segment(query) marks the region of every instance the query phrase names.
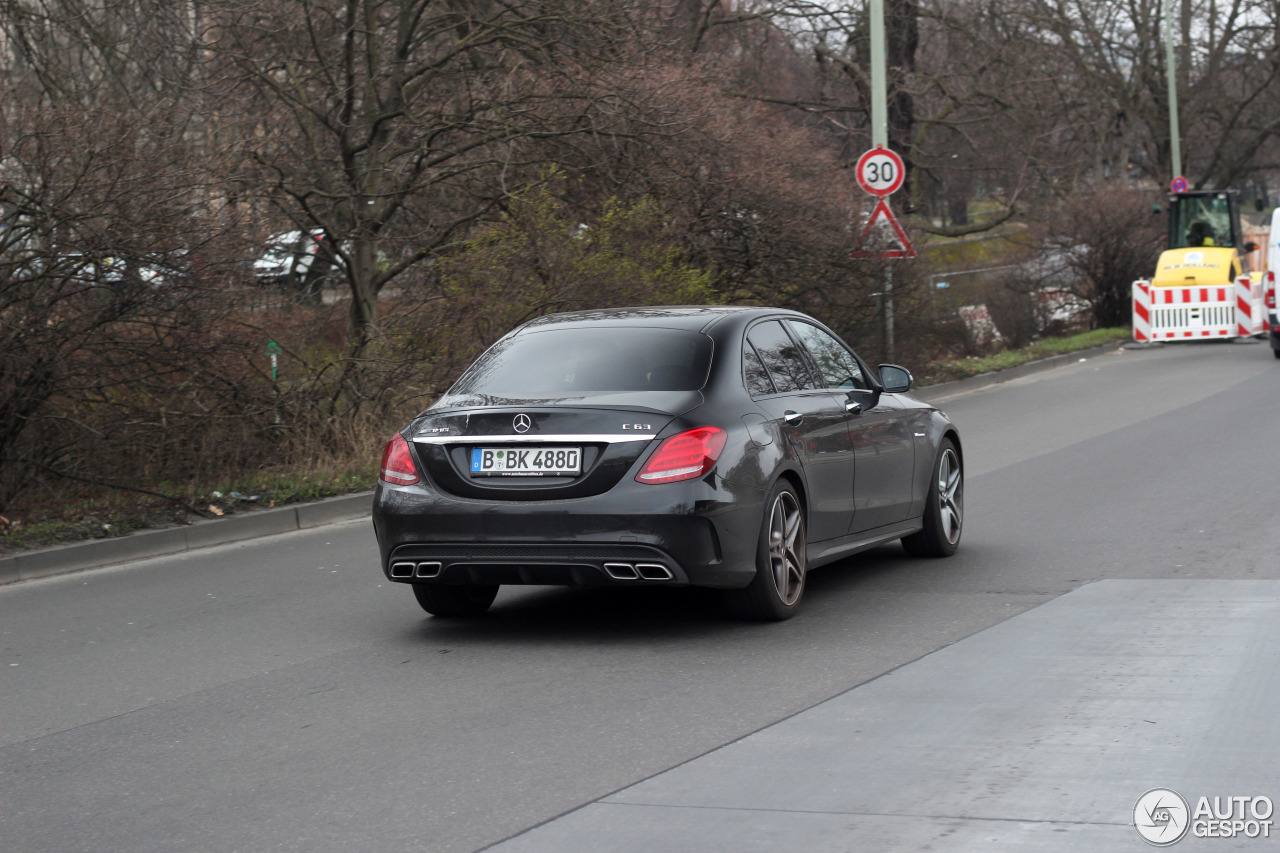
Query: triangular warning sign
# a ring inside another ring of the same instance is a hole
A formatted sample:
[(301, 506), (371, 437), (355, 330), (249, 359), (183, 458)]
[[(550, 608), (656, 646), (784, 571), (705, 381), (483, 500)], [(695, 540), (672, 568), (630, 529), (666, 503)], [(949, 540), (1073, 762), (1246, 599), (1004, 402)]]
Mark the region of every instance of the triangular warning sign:
[[(886, 199), (881, 198), (877, 203), (866, 225), (859, 236), (855, 249), (849, 255), (853, 258), (915, 258), (916, 254), (907, 236), (888, 206)], [(889, 243), (891, 247), (880, 249), (874, 246)], [(892, 247), (895, 242), (897, 247)]]

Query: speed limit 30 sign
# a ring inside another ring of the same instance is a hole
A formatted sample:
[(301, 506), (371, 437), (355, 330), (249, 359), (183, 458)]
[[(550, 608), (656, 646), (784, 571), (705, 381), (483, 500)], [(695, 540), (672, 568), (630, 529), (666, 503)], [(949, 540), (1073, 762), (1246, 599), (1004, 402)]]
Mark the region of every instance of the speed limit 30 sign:
[(859, 184), (867, 193), (884, 198), (896, 192), (904, 183), (905, 169), (901, 157), (890, 149), (880, 146), (867, 151), (859, 158), (856, 168), (856, 176)]

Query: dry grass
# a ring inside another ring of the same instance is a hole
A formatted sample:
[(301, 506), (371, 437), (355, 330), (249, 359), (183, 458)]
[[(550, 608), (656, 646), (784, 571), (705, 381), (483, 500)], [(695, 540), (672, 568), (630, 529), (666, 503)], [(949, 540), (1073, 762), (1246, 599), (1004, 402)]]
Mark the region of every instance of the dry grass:
[(942, 361), (928, 365), (917, 377), (922, 385), (955, 380), (990, 372), (1007, 369), (1052, 356), (1088, 349), (1131, 337), (1132, 331), (1126, 328), (1104, 328), (1059, 338), (1046, 338), (1022, 348), (1007, 350), (992, 355)]

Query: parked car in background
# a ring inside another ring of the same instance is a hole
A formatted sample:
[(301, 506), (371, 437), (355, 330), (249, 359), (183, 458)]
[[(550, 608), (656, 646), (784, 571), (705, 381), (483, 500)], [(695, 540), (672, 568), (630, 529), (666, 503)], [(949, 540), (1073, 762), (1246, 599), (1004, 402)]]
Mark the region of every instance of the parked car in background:
[(798, 611), (809, 569), (897, 539), (914, 555), (949, 556), (958, 548), (963, 522), (963, 460), (958, 430), (941, 411), (908, 395), (912, 379), (906, 368), (886, 364), (873, 371), (832, 331), (804, 313), (767, 308), (711, 307), (646, 307), (550, 315), (519, 326), (482, 354), (443, 397), (387, 442), (372, 514), (386, 578), (411, 586), (422, 608), (437, 616), (477, 615), (489, 608), (502, 584), (544, 584), (592, 587), (702, 586), (724, 590), (734, 611), (749, 619), (784, 620)]
[(322, 284), (340, 265), (341, 261), (322, 229), (313, 229), (307, 232), (297, 230), (275, 234), (268, 238), (262, 254), (252, 263), (253, 273), (256, 283), (262, 286), (272, 286), (318, 298)]
[(184, 250), (167, 253), (154, 253), (137, 256), (123, 253), (91, 254), (72, 252), (48, 255), (36, 254), (9, 268), (8, 277), (11, 281), (48, 280), (68, 281), (90, 286), (107, 288), (121, 294), (133, 290), (158, 288), (185, 280), (190, 274), (187, 254)]

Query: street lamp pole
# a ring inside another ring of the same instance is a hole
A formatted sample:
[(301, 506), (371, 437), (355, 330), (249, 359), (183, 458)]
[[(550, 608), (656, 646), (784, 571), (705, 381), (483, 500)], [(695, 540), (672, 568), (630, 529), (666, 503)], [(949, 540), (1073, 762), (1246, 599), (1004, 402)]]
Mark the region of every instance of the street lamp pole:
[(870, 26), (871, 124), (871, 139), (873, 147), (888, 145), (887, 132), (887, 83), (884, 0), (870, 0)]
[(1167, 91), (1168, 95), (1172, 178), (1183, 176), (1180, 143), (1180, 134), (1177, 99), (1176, 68), (1173, 20), (1173, 0), (1164, 1)]

